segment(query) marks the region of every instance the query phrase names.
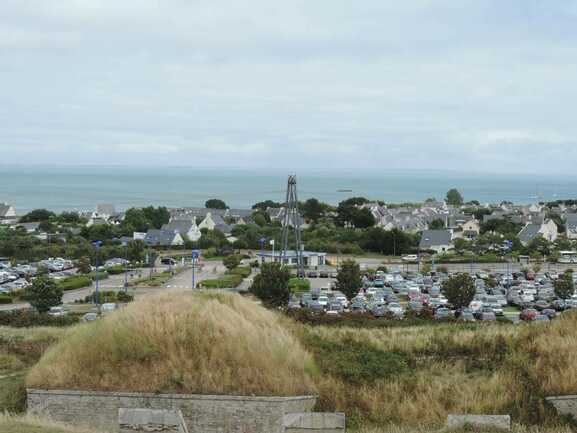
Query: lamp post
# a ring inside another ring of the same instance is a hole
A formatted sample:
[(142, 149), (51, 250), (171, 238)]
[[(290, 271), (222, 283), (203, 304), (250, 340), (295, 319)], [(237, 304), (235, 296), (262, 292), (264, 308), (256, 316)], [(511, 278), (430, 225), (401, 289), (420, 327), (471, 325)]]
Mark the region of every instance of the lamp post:
[(128, 289), (128, 242), (124, 241), (123, 244), (125, 248), (125, 266), (124, 285), (124, 292), (126, 293)]
[(264, 244), (267, 238), (263, 237), (259, 239), (260, 246), (261, 260), (261, 265), (264, 264)]
[(100, 310), (99, 287), (99, 249), (102, 244), (102, 241), (95, 241), (94, 240), (93, 245), (94, 246), (96, 251), (95, 260), (95, 284), (94, 303), (96, 304), (98, 311), (100, 314)]
[(197, 260), (199, 257), (199, 251), (197, 250), (192, 250), (192, 256), (191, 254), (192, 264), (192, 288), (193, 290), (196, 288), (195, 273), (196, 264)]

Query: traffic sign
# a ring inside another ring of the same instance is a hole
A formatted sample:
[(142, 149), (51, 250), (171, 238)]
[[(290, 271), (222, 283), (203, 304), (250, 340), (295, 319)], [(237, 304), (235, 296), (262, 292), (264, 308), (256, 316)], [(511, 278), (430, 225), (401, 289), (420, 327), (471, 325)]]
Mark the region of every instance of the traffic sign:
[(197, 260), (199, 258), (200, 254), (199, 250), (192, 250), (192, 258), (193, 260)]

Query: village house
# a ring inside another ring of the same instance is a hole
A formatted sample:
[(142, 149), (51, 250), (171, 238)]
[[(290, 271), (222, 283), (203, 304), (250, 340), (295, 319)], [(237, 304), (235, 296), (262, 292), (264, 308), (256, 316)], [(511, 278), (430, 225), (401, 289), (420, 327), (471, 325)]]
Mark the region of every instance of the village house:
[(577, 216), (576, 212), (571, 214), (566, 214), (565, 218), (566, 234), (567, 238), (572, 240), (577, 239)]
[(427, 251), (429, 250), (434, 251), (437, 253), (443, 253), (453, 249), (452, 242), (453, 235), (451, 230), (426, 230), (422, 232), (420, 243), (419, 246), (419, 250), (423, 251)]
[(550, 219), (546, 219), (541, 223), (532, 223), (534, 222), (527, 223), (519, 233), (518, 235), (519, 239), (524, 246), (528, 245), (530, 243), (537, 238), (541, 237), (550, 242), (554, 242), (558, 236), (558, 226), (554, 221)]
[(148, 231), (144, 240), (145, 243), (150, 246), (161, 246), (165, 247), (174, 246), (180, 246), (184, 245), (184, 241), (182, 237), (178, 231), (168, 230), (164, 230), (152, 229)]
[(193, 217), (192, 220), (172, 220), (168, 223), (162, 226), (161, 230), (172, 231), (177, 231), (182, 237), (194, 242), (198, 241), (201, 237), (201, 232), (199, 227), (197, 226), (195, 217)]
[(15, 223), (17, 218), (15, 209), (13, 206), (6, 203), (0, 203), (0, 224), (10, 224)]

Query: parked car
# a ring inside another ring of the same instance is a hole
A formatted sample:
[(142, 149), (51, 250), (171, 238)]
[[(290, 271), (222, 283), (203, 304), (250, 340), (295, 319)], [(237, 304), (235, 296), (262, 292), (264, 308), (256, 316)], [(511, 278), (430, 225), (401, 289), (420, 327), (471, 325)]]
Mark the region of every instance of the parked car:
[(307, 277), (310, 278), (318, 278), (318, 273), (315, 271), (310, 271), (307, 273)]
[(558, 313), (553, 309), (549, 308), (547, 309), (543, 309), (541, 312), (541, 314), (546, 316), (550, 319), (556, 318)]
[(482, 321), (496, 321), (496, 316), (494, 312), (492, 311), (482, 311), (479, 316), (479, 320)]
[(550, 321), (550, 318), (546, 315), (542, 314), (538, 314), (533, 320), (534, 322), (541, 323), (546, 323)]
[(444, 319), (453, 318), (454, 316), (453, 312), (447, 308), (438, 308), (435, 312), (434, 316), (436, 320)]
[(461, 321), (468, 321), (472, 322), (476, 321), (473, 311), (469, 309), (465, 309), (461, 311), (458, 318)]
[(87, 322), (94, 321), (98, 319), (98, 315), (97, 313), (89, 312), (91, 313), (87, 313), (82, 317), (82, 321)]
[(526, 321), (533, 321), (539, 314), (537, 310), (530, 308), (526, 309), (524, 309), (520, 314), (520, 319)]
[(48, 310), (48, 315), (52, 316), (53, 317), (59, 317), (66, 316), (68, 315), (68, 311), (65, 307), (61, 306), (54, 306), (56, 307), (51, 307), (49, 311)]

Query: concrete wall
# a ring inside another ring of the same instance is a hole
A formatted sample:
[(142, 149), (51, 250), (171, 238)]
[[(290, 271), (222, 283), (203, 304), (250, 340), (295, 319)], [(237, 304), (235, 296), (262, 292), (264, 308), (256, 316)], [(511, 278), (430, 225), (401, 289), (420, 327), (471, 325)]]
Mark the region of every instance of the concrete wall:
[(550, 403), (554, 406), (557, 411), (559, 415), (568, 415), (573, 416), (574, 419), (577, 420), (577, 395), (569, 395), (567, 396), (549, 397), (545, 400)]
[(311, 411), (316, 402), (316, 397), (311, 396), (289, 397), (260, 397), (152, 394), (45, 390), (30, 389), (26, 392), (29, 413), (45, 415), (56, 421), (74, 425), (85, 426), (104, 431), (118, 432), (118, 414), (120, 408), (143, 408), (177, 410), (181, 411), (190, 433), (283, 433), (283, 418), (286, 413), (305, 412)]
[(285, 433), (345, 433), (346, 425), (345, 415), (342, 413), (291, 413), (284, 416)]

